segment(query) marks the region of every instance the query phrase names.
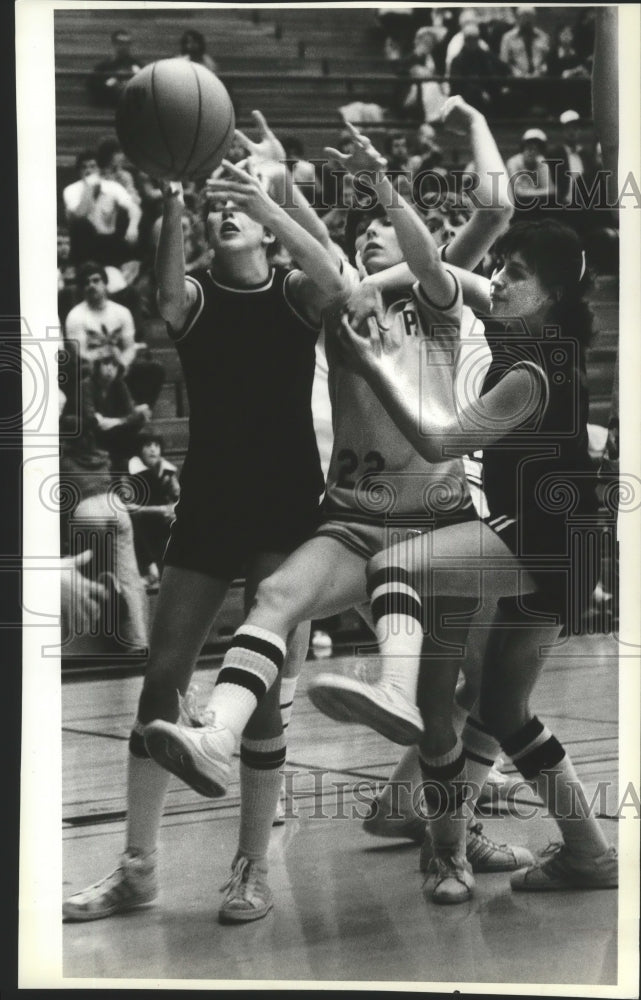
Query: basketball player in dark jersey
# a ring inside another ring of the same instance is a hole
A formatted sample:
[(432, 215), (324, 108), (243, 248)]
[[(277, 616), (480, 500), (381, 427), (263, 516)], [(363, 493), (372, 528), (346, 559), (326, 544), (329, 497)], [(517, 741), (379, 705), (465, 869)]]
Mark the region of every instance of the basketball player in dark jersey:
[[(423, 670), (417, 697), (426, 722), (420, 749), (430, 820), (429, 892), (436, 903), (458, 903), (469, 899), (475, 883), (465, 854), (466, 821), (499, 742), (557, 822), (564, 841), (512, 875), (511, 886), (519, 891), (617, 887), (618, 856), (587, 807), (574, 767), (561, 744), (530, 710), (529, 699), (548, 650), (556, 641), (562, 624), (574, 629), (597, 581), (599, 533), (595, 482), (587, 447), (587, 400), (584, 353), (592, 332), (591, 314), (583, 298), (585, 259), (575, 232), (555, 222), (516, 223), (497, 244), (505, 262), (489, 282), (472, 275), (464, 279), (478, 300), (485, 294), (488, 315), (504, 322), (487, 336), (493, 359), (479, 386), (459, 371), (459, 334), (452, 325), (434, 329), (430, 348), (438, 362), (424, 365), (420, 385), (407, 383), (402, 366), (403, 345), (392, 328), (366, 338), (353, 331), (345, 332), (354, 363), (406, 437), (427, 459), (483, 447), (484, 486), (489, 508), (488, 519), (446, 527), (375, 556), (368, 565), (368, 581), (379, 626), (390, 614), (403, 639), (394, 649), (419, 660), (421, 650), (416, 635), (425, 604), (437, 593), (469, 597), (494, 618), (484, 663), (479, 704), (468, 721), (466, 751), (447, 720), (456, 676), (443, 670)], [(380, 730), (377, 706), (365, 684), (359, 693), (356, 681), (343, 708), (354, 720)], [(401, 236), (409, 264), (419, 273), (429, 249), (423, 227), (406, 227)], [(384, 628), (378, 638), (384, 655), (389, 644)], [(421, 420), (417, 420), (416, 392), (422, 400)]]
[[(235, 194), (210, 204), (206, 225), (214, 258), (212, 269), (186, 277), (181, 219), (183, 211), (181, 184), (166, 185), (156, 265), (159, 308), (180, 355), (190, 406), (188, 450), (181, 476), (181, 494), (167, 549), (144, 684), (130, 742), (126, 849), (119, 868), (97, 884), (67, 899), (62, 911), (69, 920), (92, 920), (152, 901), (157, 896), (157, 840), (169, 775), (150, 759), (143, 741), (144, 725), (157, 717), (175, 722), (198, 655), (232, 580), (244, 571), (248, 608), (259, 583), (316, 529), (323, 484), (310, 407), (317, 335), (323, 309), (345, 300), (344, 283), (333, 255), (270, 198), (257, 175), (225, 163)], [(286, 748), (277, 712), (273, 728), (248, 725), (243, 738), (241, 780), (243, 804), (239, 848), (221, 918), (240, 921), (248, 917), (235, 906), (235, 888), (241, 879), (249, 897), (267, 847), (263, 828), (247, 823), (246, 811), (256, 812), (254, 786), (260, 782), (263, 808), (275, 811)], [(278, 238), (301, 268), (287, 272), (270, 266), (269, 249)], [(289, 636), (289, 657), (305, 659), (310, 626), (303, 624)], [(267, 702), (278, 706), (277, 686)]]

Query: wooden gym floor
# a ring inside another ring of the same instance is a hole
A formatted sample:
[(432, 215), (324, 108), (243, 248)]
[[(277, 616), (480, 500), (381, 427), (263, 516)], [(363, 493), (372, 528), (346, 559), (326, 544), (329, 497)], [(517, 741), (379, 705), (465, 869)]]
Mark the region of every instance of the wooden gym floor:
[[(367, 789), (388, 776), (401, 750), (365, 728), (334, 723), (317, 712), (304, 694), (313, 669), (346, 669), (354, 659), (339, 657), (304, 666), (288, 738), (288, 763), (298, 817), (273, 830), (269, 861), (275, 908), (264, 920), (240, 926), (221, 926), (217, 920), (220, 892), (236, 847), (239, 799), (237, 773), (225, 800), (205, 800), (172, 778), (161, 834), (161, 899), (157, 905), (101, 921), (64, 925), (64, 979), (120, 980), (261, 981), (370, 983), (447, 984), (615, 984), (617, 980), (617, 891), (520, 895), (510, 891), (507, 874), (477, 876), (477, 892), (472, 902), (452, 908), (434, 906), (422, 898), (418, 848), (409, 842), (380, 840), (366, 834), (351, 813), (356, 783)], [(62, 684), (64, 896), (110, 872), (123, 845), (127, 740), (140, 686), (140, 678), (73, 681)], [(599, 782), (609, 782), (602, 824), (610, 841), (616, 844), (618, 791), (617, 648), (613, 638), (601, 635), (573, 638), (548, 663), (534, 698), (534, 707), (567, 747), (590, 796)], [(495, 840), (525, 844), (537, 852), (557, 837), (554, 822), (541, 816), (531, 792), (518, 797), (529, 819), (496, 814), (484, 819), (485, 831)], [(194, 679), (205, 698), (216, 673), (199, 669)]]

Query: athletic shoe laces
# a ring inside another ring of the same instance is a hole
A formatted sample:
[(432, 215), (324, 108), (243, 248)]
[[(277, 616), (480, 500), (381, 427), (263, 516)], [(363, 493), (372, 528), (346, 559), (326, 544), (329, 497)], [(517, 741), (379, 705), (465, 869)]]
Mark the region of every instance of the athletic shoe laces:
[(234, 864), (231, 875), (221, 887), (220, 891), (225, 893), (225, 902), (238, 897), (249, 898), (255, 893), (259, 874), (256, 863), (245, 857), (240, 856)]

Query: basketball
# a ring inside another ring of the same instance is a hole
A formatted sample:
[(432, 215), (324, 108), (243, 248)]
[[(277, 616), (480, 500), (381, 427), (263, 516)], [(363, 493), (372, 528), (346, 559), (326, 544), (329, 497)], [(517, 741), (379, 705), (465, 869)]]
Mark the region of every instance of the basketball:
[(116, 129), (123, 151), (133, 164), (155, 178), (169, 180), (206, 177), (219, 165), (231, 143), (235, 127), (234, 109), (227, 90), (215, 74), (200, 64), (179, 58), (158, 60), (143, 68), (131, 78), (122, 92), (116, 112)]

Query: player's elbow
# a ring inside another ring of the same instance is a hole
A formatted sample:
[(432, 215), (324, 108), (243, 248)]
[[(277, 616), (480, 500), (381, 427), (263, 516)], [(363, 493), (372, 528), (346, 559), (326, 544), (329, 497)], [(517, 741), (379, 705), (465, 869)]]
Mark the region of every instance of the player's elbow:
[(175, 330), (180, 329), (184, 323), (188, 307), (185, 302), (180, 301), (178, 297), (165, 294), (160, 288), (156, 296), (157, 303), (160, 316)]
[(334, 307), (339, 307), (346, 304), (350, 296), (350, 291), (339, 272), (337, 270), (329, 275), (327, 280), (323, 284), (321, 291), (323, 300), (322, 304), (323, 308)]

